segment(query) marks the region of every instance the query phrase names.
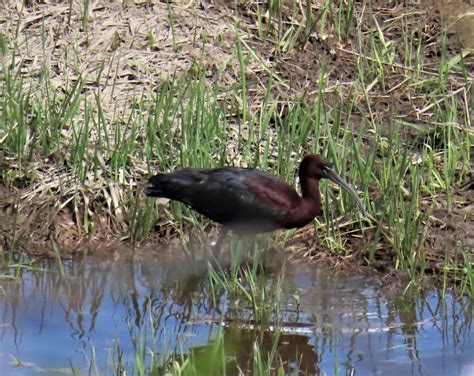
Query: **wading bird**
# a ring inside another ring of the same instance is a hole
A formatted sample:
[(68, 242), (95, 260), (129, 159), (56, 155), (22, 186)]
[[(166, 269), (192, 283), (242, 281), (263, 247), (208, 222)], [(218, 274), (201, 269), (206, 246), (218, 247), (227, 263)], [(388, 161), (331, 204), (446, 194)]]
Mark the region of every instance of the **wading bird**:
[(223, 232), (218, 244), (229, 230), (242, 234), (252, 234), (280, 229), (300, 228), (312, 221), (316, 216), (322, 213), (319, 183), (320, 179), (329, 179), (341, 187), (354, 199), (363, 215), (370, 218), (356, 192), (334, 170), (333, 165), (320, 155), (311, 154), (304, 157), (299, 166), (299, 174), (302, 196), (298, 194), (294, 188), (270, 174), (253, 168), (245, 168), (229, 167), (209, 169), (186, 168), (170, 173), (160, 173), (150, 178), (150, 186), (147, 191), (147, 196), (176, 200), (188, 205), (201, 214), (223, 225)]

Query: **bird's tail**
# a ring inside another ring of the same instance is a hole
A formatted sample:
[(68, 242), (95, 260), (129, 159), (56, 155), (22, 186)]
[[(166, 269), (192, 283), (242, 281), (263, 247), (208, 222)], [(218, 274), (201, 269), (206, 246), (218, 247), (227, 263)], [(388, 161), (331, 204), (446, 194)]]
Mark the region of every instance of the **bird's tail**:
[(188, 188), (192, 187), (194, 181), (192, 175), (183, 170), (172, 173), (160, 173), (148, 179), (150, 184), (146, 192), (149, 197), (164, 198), (181, 200), (189, 193), (193, 191)]
[(146, 191), (147, 196), (160, 198), (161, 197), (167, 197), (167, 195), (163, 189), (163, 188), (166, 184), (166, 174), (158, 174), (154, 176), (153, 176), (149, 179), (150, 187), (149, 185)]
[(206, 174), (197, 169), (183, 169), (170, 173), (160, 173), (150, 178), (149, 182), (150, 184), (147, 191), (147, 195), (151, 197), (172, 199), (181, 201), (187, 203), (193, 201), (194, 198), (199, 195), (199, 189), (206, 177)]

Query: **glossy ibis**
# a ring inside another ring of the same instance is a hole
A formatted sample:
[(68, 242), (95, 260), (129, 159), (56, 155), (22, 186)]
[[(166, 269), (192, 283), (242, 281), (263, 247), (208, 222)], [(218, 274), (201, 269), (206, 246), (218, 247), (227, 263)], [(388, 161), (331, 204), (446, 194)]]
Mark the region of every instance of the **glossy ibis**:
[(311, 154), (304, 157), (299, 167), (299, 178), (301, 186), (302, 196), (298, 194), (294, 188), (272, 175), (254, 168), (245, 168), (229, 167), (209, 169), (186, 168), (170, 173), (160, 173), (150, 178), (150, 186), (147, 191), (147, 196), (165, 198), (183, 202), (201, 214), (224, 226), (224, 234), (229, 230), (239, 233), (257, 233), (283, 229), (300, 228), (312, 221), (314, 217), (322, 213), (319, 183), (320, 179), (329, 179), (345, 190), (356, 202), (359, 209), (365, 216), (370, 217), (354, 190), (334, 171), (333, 165), (320, 155)]

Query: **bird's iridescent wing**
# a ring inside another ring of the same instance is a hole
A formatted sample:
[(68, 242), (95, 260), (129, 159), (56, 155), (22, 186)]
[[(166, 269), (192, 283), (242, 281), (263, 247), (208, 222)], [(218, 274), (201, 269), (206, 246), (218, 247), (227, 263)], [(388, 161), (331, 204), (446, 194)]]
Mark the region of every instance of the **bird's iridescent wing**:
[(247, 187), (249, 192), (253, 195), (254, 199), (262, 204), (286, 214), (296, 206), (298, 205), (300, 198), (293, 187), (271, 175), (255, 169), (244, 181), (244, 182)]

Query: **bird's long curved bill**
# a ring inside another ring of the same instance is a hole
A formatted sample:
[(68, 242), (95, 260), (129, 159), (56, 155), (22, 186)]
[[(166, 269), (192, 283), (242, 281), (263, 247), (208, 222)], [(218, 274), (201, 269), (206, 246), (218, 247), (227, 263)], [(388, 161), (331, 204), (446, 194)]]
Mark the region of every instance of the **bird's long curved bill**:
[(326, 171), (328, 171), (328, 178), (347, 192), (355, 201), (360, 211), (364, 216), (369, 218), (371, 217), (364, 207), (364, 205), (352, 187), (337, 174), (334, 170), (331, 169)]

